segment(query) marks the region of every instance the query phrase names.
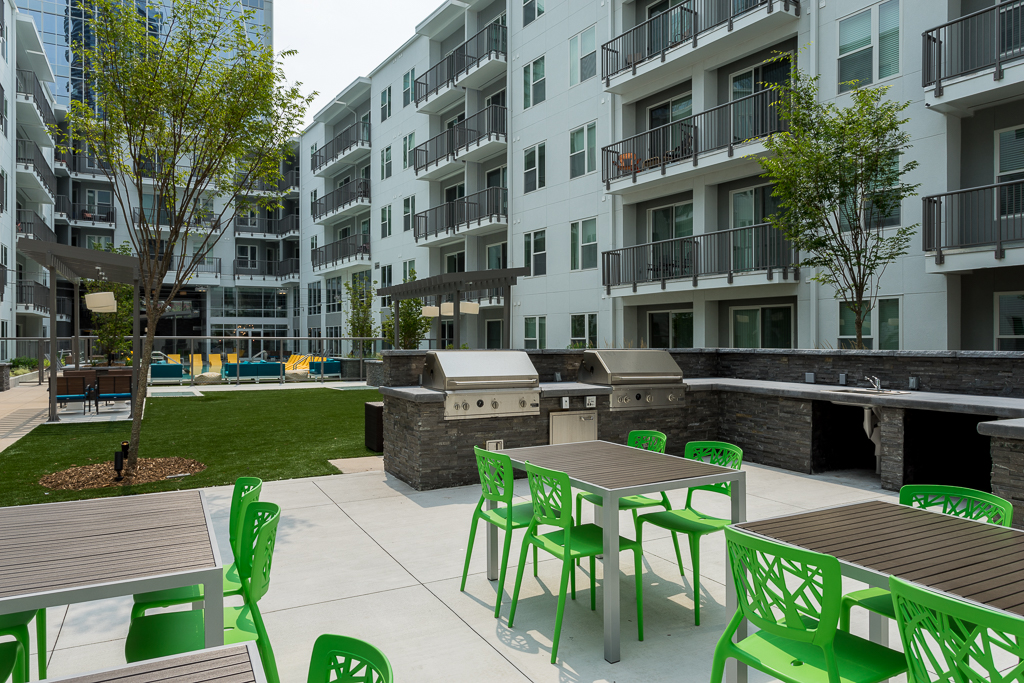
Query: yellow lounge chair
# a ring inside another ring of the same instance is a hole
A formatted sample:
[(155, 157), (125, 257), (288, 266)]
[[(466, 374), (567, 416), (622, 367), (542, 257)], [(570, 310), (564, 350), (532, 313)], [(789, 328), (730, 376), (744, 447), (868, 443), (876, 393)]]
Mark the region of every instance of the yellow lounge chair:
[(202, 354), (192, 354), (192, 374), (197, 375), (202, 373), (204, 364), (202, 358)]
[(238, 363), (238, 354), (236, 353), (228, 353), (227, 356), (227, 362), (230, 363)]
[(181, 364), (181, 359), (180, 354), (167, 354), (166, 356), (168, 361), (172, 363)]
[(210, 372), (221, 372), (222, 368), (222, 362), (220, 354), (209, 354), (210, 368)]
[(285, 363), (285, 370), (294, 370), (296, 365), (300, 358), (297, 354), (291, 354)]

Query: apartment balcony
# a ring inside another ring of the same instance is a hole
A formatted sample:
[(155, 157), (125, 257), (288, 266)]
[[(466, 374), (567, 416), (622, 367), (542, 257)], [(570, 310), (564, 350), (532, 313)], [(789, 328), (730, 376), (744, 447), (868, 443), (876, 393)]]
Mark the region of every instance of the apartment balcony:
[(17, 230), (18, 236), (27, 238), (51, 242), (57, 242), (57, 237), (55, 233), (35, 211), (31, 210), (17, 210)]
[(463, 239), (466, 234), (483, 235), (506, 229), (508, 225), (508, 211), (507, 190), (503, 188), (489, 188), (482, 191), (427, 210), (414, 216), (414, 236), (416, 241), (430, 240), (432, 246), (438, 246)]
[[(201, 259), (187, 282), (192, 285), (215, 285), (220, 284), (221, 276), (221, 258), (208, 256)], [(164, 280), (166, 284), (174, 282), (178, 269), (181, 264), (179, 255), (172, 255), (167, 274)], [(186, 268), (191, 260), (191, 256), (185, 264)]]
[[(72, 227), (85, 228), (95, 228), (116, 229), (116, 210), (112, 204), (86, 203), (73, 203), (67, 218)], [(59, 196), (57, 200), (67, 200)], [(136, 221), (138, 215), (136, 211)]]
[(311, 255), (314, 274), (324, 274), (347, 267), (365, 263), (370, 261), (370, 236), (366, 234), (355, 234), (326, 245), (321, 246), (313, 250)]
[(436, 180), (464, 170), (464, 161), (481, 161), (506, 151), (507, 111), (505, 107), (491, 105), (417, 147), (413, 151), (413, 163), (417, 177), (424, 180)]
[(798, 279), (799, 254), (780, 231), (768, 224), (750, 226), (626, 247), (602, 253), (602, 284), (610, 296), (613, 289), (629, 287), (633, 293), (653, 293), (671, 288), (677, 290), (687, 283), (691, 286), (734, 286), (763, 284), (767, 281), (794, 284)]
[(73, 303), (71, 299), (67, 297), (57, 297), (56, 304), (56, 318), (58, 322), (71, 322), (73, 315)]
[(24, 281), (18, 281), (16, 287), (16, 313), (40, 316), (40, 317), (49, 315), (49, 287), (36, 282)]
[(311, 169), (316, 177), (327, 177), (335, 173), (341, 166), (354, 164), (370, 154), (370, 122), (358, 122), (345, 129), (322, 147), (314, 152), (311, 158)]
[(370, 209), (370, 183), (368, 179), (359, 178), (347, 183), (315, 202), (312, 209), (314, 224), (325, 225), (331, 223), (338, 219)]
[(44, 147), (54, 147), (51, 128), (56, 126), (57, 122), (39, 79), (33, 71), (18, 69), (16, 73), (16, 109), (19, 132), (23, 132), (26, 136), (37, 144)]
[(274, 281), (283, 282), (299, 280), (299, 258), (288, 258), (278, 261), (271, 261), (256, 259), (233, 259), (233, 273), (236, 284), (248, 281)]
[(926, 104), (934, 110), (959, 116), (970, 115), (972, 110), (1024, 95), (1024, 0), (1009, 0), (959, 18), (925, 32), (922, 37), (923, 45), (922, 77)]
[(295, 195), (299, 193), (300, 177), (300, 172), (298, 168), (286, 170), (282, 175), (282, 179), (278, 184), (278, 191), (287, 195)]
[(53, 220), (56, 225), (67, 225), (69, 222), (69, 218), (72, 211), (70, 199), (67, 196), (59, 195), (55, 198), (53, 213)]
[(16, 181), (18, 191), (23, 192), (29, 201), (47, 204), (53, 204), (56, 193), (56, 178), (40, 148), (34, 141), (26, 139), (18, 139), (16, 145)]
[(457, 48), (415, 80), (414, 94), (417, 111), (429, 114), (439, 114), (463, 97), (465, 89), (478, 89), (504, 72), (507, 65), (507, 26), (491, 23)]
[(61, 151), (55, 148), (54, 151), (54, 155), (53, 168), (56, 176), (61, 177), (66, 177), (70, 176), (71, 160), (72, 155), (66, 151)]
[[(144, 220), (149, 226), (151, 230), (158, 230), (162, 232), (169, 232), (177, 218), (174, 214), (164, 209), (157, 211), (154, 207), (143, 210), (135, 206), (132, 212), (133, 221), (138, 224)], [(214, 215), (197, 212), (193, 212), (188, 223), (185, 227), (190, 233), (203, 233), (220, 231), (220, 222)]]
[(1024, 265), (1024, 179), (923, 197), (922, 238), (924, 251), (935, 259), (926, 260), (926, 270), (933, 273), (950, 272), (1017, 265)]
[(242, 216), (236, 216), (234, 220), (234, 230), (236, 237), (271, 239), (279, 239), (299, 236), (299, 218), (297, 214), (291, 214), (280, 218), (274, 218)]
[[(780, 117), (776, 103), (779, 96), (775, 91), (765, 90), (615, 143), (602, 149), (602, 180), (610, 194), (628, 194), (672, 184), (684, 176), (718, 170), (726, 163), (739, 167), (750, 163), (742, 157), (764, 152), (760, 139), (788, 129), (788, 123)], [(742, 148), (742, 154), (736, 154), (736, 148)]]
[(84, 154), (73, 154), (70, 160), (70, 174), (72, 178), (80, 179), (97, 180), (107, 181), (110, 170), (109, 164), (97, 158)]
[(601, 49), (602, 75), (607, 91), (623, 96), (628, 101), (634, 101), (663, 89), (665, 84), (679, 81), (680, 73), (688, 70), (712, 48), (714, 52), (752, 52), (755, 46), (768, 46), (796, 32), (801, 6), (799, 0), (686, 0), (672, 8), (630, 29), (603, 45)]

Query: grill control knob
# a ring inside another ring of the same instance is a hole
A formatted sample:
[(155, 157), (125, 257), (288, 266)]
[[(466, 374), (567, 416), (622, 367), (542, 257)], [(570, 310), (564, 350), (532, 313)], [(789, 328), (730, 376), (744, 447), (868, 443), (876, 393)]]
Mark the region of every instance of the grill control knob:
[(627, 396), (626, 396), (622, 398), (623, 402), (624, 403), (629, 403), (631, 399)]
[(646, 398), (646, 402), (648, 403), (652, 403), (653, 399), (652, 395), (647, 395)]
[(460, 405), (457, 401), (453, 406), (454, 410), (458, 410), (460, 409)]
[(668, 397), (667, 396), (669, 402), (673, 402), (677, 399), (676, 398), (674, 394), (669, 394)]
[(467, 402), (463, 402), (462, 405), (462, 409), (468, 411), (469, 409), (469, 405)]
[(526, 400), (522, 398), (520, 399), (519, 400), (519, 404), (520, 408), (525, 408), (526, 406)]
[(499, 407), (499, 403), (496, 399), (492, 399), (491, 404), (492, 409), (496, 409)]

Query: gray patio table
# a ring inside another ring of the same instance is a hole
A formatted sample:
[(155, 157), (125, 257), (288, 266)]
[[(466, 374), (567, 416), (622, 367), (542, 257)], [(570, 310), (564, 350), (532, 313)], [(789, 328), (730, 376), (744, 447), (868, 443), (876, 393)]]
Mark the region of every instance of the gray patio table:
[(206, 647), (223, 645), (223, 569), (204, 492), (193, 490), (0, 508), (0, 614), (5, 614), (186, 586), (204, 584)]
[[(872, 586), (888, 588), (888, 576), (895, 576), (988, 608), (1004, 611), (1018, 617), (1024, 615), (1024, 532), (1018, 530), (884, 501), (876, 500), (833, 507), (737, 525), (740, 530), (771, 540), (831, 555), (838, 559), (844, 575)], [(888, 645), (888, 619), (869, 611), (869, 639)], [(746, 666), (735, 668), (735, 680), (744, 681)], [(731, 614), (738, 606), (734, 590), (727, 606)]]
[[(573, 487), (603, 496), (603, 510), (617, 510), (620, 497), (727, 482), (731, 482), (731, 518), (734, 523), (746, 520), (745, 472), (728, 468), (604, 441), (590, 441), (574, 443), (501, 450), (511, 458), (514, 467), (522, 469), (525, 462), (566, 473)], [(603, 621), (604, 625), (604, 656), (611, 664), (620, 661), (620, 583), (607, 577), (619, 577), (619, 514), (602, 514), (604, 549)], [(494, 581), (498, 576), (498, 548), (496, 527), (487, 524), (487, 577)]]
[(69, 683), (266, 683), (266, 677), (255, 642), (219, 647), (178, 655), (149, 660), (143, 662), (90, 673), (48, 680)]

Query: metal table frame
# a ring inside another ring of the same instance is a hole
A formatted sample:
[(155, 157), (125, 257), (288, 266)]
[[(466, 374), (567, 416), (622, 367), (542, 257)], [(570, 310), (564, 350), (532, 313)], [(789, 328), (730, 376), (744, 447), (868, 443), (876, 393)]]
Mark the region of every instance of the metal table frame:
[[(618, 499), (627, 496), (688, 488), (726, 482), (731, 482), (731, 518), (733, 523), (746, 521), (746, 473), (741, 470), (730, 470), (720, 474), (654, 482), (647, 484), (611, 489), (607, 489), (569, 475), (571, 486), (603, 497), (602, 511), (615, 510), (616, 514), (601, 514), (604, 545), (603, 621), (604, 625), (604, 655), (607, 662), (612, 663), (620, 662), (620, 581), (608, 577), (619, 577), (619, 526)], [(497, 534), (498, 528), (488, 523), (487, 528), (487, 578), (492, 581), (498, 580), (499, 560)], [(524, 469), (525, 461), (516, 457), (516, 449), (508, 449), (501, 451), (509, 456), (515, 469)], [(496, 504), (492, 501), (487, 501), (487, 509), (493, 509)], [(646, 455), (651, 452), (641, 449), (630, 449)], [(736, 604), (735, 594), (729, 593), (729, 600)], [(545, 448), (557, 449), (560, 445), (550, 445)], [(727, 581), (729, 591), (733, 591), (731, 581)]]
[[(210, 508), (204, 491), (198, 490), (214, 559), (214, 566), (202, 569), (174, 572), (124, 580), (54, 589), (46, 591), (0, 598), (0, 615), (124, 596), (202, 584), (204, 588), (204, 603), (205, 646), (209, 648), (224, 645), (223, 620), (223, 566), (213, 527)], [(84, 501), (66, 501), (42, 504), (49, 506), (60, 506)], [(175, 491), (147, 494), (142, 495), (157, 496), (181, 493)]]

